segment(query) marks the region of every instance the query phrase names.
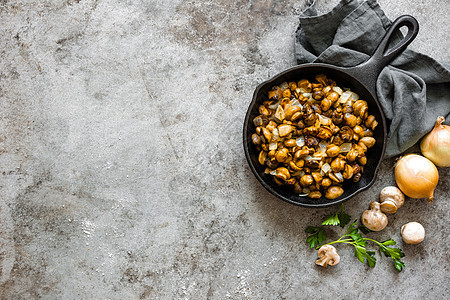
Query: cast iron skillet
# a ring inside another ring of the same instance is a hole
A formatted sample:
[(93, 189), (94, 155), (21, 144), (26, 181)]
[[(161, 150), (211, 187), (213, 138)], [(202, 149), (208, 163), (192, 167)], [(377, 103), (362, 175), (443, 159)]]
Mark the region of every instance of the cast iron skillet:
[[(365, 62), (357, 66), (348, 68), (320, 63), (310, 63), (296, 66), (285, 71), (258, 86), (254, 93), (245, 118), (243, 130), (243, 141), (246, 158), (252, 171), (258, 180), (270, 193), (283, 200), (296, 205), (307, 207), (325, 207), (345, 201), (360, 192), (370, 187), (374, 182), (385, 151), (387, 131), (386, 121), (381, 107), (376, 96), (376, 81), (381, 70), (407, 47), (417, 35), (419, 27), (416, 19), (408, 15), (404, 15), (395, 20), (370, 58)], [(329, 78), (335, 81), (339, 87), (348, 87), (362, 98), (367, 101), (369, 106), (369, 113), (375, 116), (379, 124), (373, 133), (377, 143), (367, 151), (367, 163), (364, 168), (364, 172), (359, 182), (355, 183), (351, 180), (343, 185), (344, 193), (338, 198), (331, 200), (325, 198), (313, 199), (298, 196), (291, 187), (277, 185), (272, 179), (272, 175), (264, 174), (265, 167), (258, 163), (258, 151), (251, 141), (251, 135), (256, 131), (252, 120), (259, 115), (258, 108), (262, 102), (267, 100), (268, 91), (274, 86), (281, 84), (282, 82), (297, 81), (304, 78), (311, 80), (318, 74), (324, 74)], [(391, 49), (387, 49), (388, 43), (392, 35), (402, 26), (408, 26), (407, 35)]]

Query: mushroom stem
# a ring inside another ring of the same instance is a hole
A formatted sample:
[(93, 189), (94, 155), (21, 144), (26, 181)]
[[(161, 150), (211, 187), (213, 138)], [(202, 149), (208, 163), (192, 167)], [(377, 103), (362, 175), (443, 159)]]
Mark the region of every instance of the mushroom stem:
[(324, 256), (321, 258), (317, 259), (315, 263), (318, 265), (322, 266), (326, 268), (327, 268), (328, 264), (329, 258), (325, 256)]

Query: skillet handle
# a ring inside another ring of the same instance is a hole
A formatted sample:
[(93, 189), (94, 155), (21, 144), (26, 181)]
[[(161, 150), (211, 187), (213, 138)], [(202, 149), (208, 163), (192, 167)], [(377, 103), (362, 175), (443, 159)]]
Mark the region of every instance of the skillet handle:
[[(359, 80), (364, 82), (371, 92), (375, 92), (376, 88), (375, 87), (378, 76), (382, 69), (386, 66), (397, 56), (406, 49), (407, 46), (414, 40), (418, 33), (419, 29), (419, 25), (416, 19), (409, 15), (402, 15), (395, 20), (369, 59), (365, 62), (357, 66), (346, 69)], [(394, 46), (388, 50), (388, 44), (390, 39), (395, 32), (403, 26), (408, 26), (408, 31), (405, 37)], [(374, 93), (375, 97), (376, 93)]]
[[(364, 64), (373, 64), (377, 66), (380, 70), (390, 63), (395, 57), (405, 50), (408, 45), (412, 42), (417, 35), (419, 30), (419, 26), (417, 20), (413, 17), (409, 15), (403, 15), (396, 19), (391, 26), (374, 52), (369, 60)], [(408, 31), (406, 35), (400, 42), (390, 49), (387, 50), (389, 40), (394, 33), (394, 32), (404, 26), (408, 26)]]

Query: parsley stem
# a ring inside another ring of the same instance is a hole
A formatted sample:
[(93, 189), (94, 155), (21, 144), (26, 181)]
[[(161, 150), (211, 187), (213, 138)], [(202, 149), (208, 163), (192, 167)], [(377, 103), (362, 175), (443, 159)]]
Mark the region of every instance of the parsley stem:
[(373, 242), (374, 243), (378, 245), (383, 248), (385, 248), (385, 246), (379, 242), (375, 240), (368, 238), (363, 238), (364, 240)]
[(339, 243), (354, 244), (352, 239), (342, 239), (344, 240), (339, 239), (338, 240), (331, 242), (321, 245), (317, 246), (316, 249), (318, 249), (323, 246), (326, 245), (330, 245), (334, 244)]
[(336, 241), (336, 242), (347, 241), (352, 241), (354, 240), (350, 238), (346, 239), (342, 239), (342, 236), (341, 238)]

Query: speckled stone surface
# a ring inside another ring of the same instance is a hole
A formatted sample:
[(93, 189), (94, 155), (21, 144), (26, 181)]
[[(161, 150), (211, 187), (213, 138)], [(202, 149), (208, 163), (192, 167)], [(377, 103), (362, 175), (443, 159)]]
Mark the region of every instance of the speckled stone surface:
[[(409, 198), (396, 215), (390, 215), (387, 229), (369, 236), (382, 240), (392, 237), (404, 249), (406, 269), (398, 274), (389, 260), (377, 254), (378, 263), (372, 270), (356, 260), (350, 247), (340, 246), (341, 264), (325, 269), (314, 265), (317, 253), (306, 245), (304, 231), (307, 225), (314, 225), (337, 208), (307, 209), (284, 203), (266, 192), (253, 176), (245, 160), (241, 140), (244, 115), (256, 85), (294, 64), (293, 36), (304, 1), (239, 1), (235, 0), (175, 1), (136, 1), (82, 0), (16, 1), (2, 0), (0, 4), (0, 129), (0, 299), (368, 299), (448, 299), (450, 290), (449, 169), (440, 169), (440, 180), (433, 203)], [(405, 13), (416, 16), (421, 26), (419, 35), (410, 47), (441, 60), (450, 60), (448, 36), (450, 1), (380, 0), (380, 4), (391, 19)], [(356, 220), (383, 187), (394, 183), (393, 159), (384, 161), (376, 182), (370, 189), (346, 202), (346, 209)], [(415, 246), (402, 244), (400, 226), (410, 221), (422, 222), (426, 230), (425, 242)], [(321, 13), (330, 9), (338, 2), (326, 0), (317, 2)], [(335, 238), (341, 231), (337, 230), (328, 232)]]

